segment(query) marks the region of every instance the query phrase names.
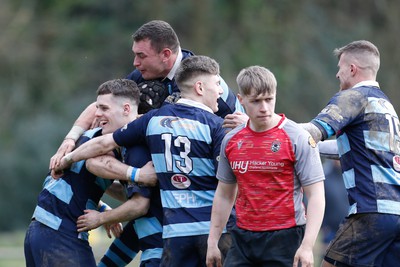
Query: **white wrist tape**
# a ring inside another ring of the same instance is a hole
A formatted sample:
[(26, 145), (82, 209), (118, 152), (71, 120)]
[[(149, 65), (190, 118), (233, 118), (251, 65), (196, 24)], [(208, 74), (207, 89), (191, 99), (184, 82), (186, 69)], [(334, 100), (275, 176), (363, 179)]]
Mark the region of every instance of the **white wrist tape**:
[(138, 183), (139, 182), (139, 178), (140, 168), (136, 168), (131, 166), (129, 166), (126, 173), (126, 177), (128, 181), (134, 182)]
[(70, 164), (73, 163), (72, 156), (72, 152), (69, 152), (71, 153), (67, 153), (65, 156), (65, 159), (69, 165)]
[(110, 206), (105, 203), (103, 203), (98, 209), (99, 212), (103, 212), (107, 210), (109, 210), (112, 208)]
[(127, 181), (130, 181), (131, 180), (131, 176), (133, 169), (133, 167), (131, 166), (129, 166), (126, 173), (126, 177)]
[(79, 138), (85, 131), (86, 130), (79, 126), (73, 126), (69, 132), (64, 139), (71, 139), (75, 141), (76, 142)]
[(134, 179), (136, 183), (137, 182), (138, 183), (139, 182), (139, 178), (140, 170), (142, 169), (138, 168), (137, 168)]

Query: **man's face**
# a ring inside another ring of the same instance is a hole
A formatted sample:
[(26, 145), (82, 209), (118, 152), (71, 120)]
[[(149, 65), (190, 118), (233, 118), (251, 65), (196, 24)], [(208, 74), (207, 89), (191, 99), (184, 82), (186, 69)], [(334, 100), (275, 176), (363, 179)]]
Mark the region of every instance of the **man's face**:
[(162, 52), (158, 53), (157, 51), (152, 48), (150, 39), (146, 39), (137, 42), (133, 42), (132, 50), (134, 54), (134, 61), (133, 63), (134, 67), (140, 71), (144, 79), (147, 80), (162, 78), (166, 77), (170, 70), (167, 70), (163, 61), (164, 57)]
[(351, 65), (347, 59), (346, 58), (345, 54), (342, 54), (339, 60), (338, 65), (338, 71), (336, 75), (336, 76), (339, 80), (340, 90), (344, 90), (347, 89), (352, 88), (353, 85), (351, 81), (352, 74), (351, 69)]
[(221, 86), (221, 79), (219, 75), (207, 75), (202, 77), (202, 84), (201, 86), (204, 91), (203, 98), (203, 104), (204, 104), (210, 108), (211, 108), (214, 113), (218, 111), (218, 98), (222, 95), (223, 91), (223, 90)]
[(243, 106), (253, 126), (255, 131), (264, 131), (270, 128), (272, 121), (273, 116), (275, 113), (276, 96), (276, 92), (269, 94), (268, 93), (260, 95), (251, 94), (249, 95), (238, 95), (238, 99)]
[(100, 127), (102, 127), (102, 134), (111, 133), (118, 129), (127, 123), (126, 121), (127, 115), (124, 111), (124, 102), (122, 98), (118, 98), (109, 93), (105, 95), (98, 95), (96, 105), (97, 109), (95, 115), (97, 120), (99, 121)]

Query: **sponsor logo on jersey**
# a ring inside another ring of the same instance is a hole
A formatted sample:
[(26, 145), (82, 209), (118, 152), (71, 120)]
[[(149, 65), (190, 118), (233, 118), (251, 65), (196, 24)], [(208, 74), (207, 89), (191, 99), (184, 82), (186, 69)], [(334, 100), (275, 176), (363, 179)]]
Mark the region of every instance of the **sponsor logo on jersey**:
[(173, 128), (173, 126), (178, 127), (189, 130), (193, 130), (193, 132), (196, 128), (196, 124), (193, 121), (180, 118), (176, 117), (167, 117), (160, 120), (160, 124), (162, 127)]
[(393, 158), (393, 166), (396, 171), (400, 171), (400, 157), (399, 155), (395, 155)]
[(273, 161), (267, 160), (269, 161), (234, 161), (230, 163), (232, 170), (237, 171), (242, 174), (247, 172), (248, 171), (277, 171), (285, 167), (285, 162)]
[(173, 128), (172, 125), (172, 123), (177, 121), (180, 120), (176, 117), (166, 117), (160, 120), (160, 125), (163, 127)]
[(230, 163), (232, 170), (236, 170), (240, 173), (242, 173), (242, 174), (247, 172), (248, 167), (249, 163), (249, 161), (234, 161)]
[(309, 145), (313, 148), (317, 147), (316, 146), (316, 143), (312, 136), (309, 136), (308, 141)]
[(180, 174), (176, 174), (171, 177), (171, 182), (173, 186), (179, 189), (187, 189), (191, 184), (191, 182), (189, 178), (184, 175)]
[(203, 199), (192, 192), (184, 191), (172, 191), (171, 193), (178, 204), (179, 203), (182, 207), (191, 208), (195, 208), (201, 206), (203, 206), (209, 204), (205, 199)]
[(271, 147), (271, 151), (273, 152), (277, 152), (279, 151), (281, 146), (281, 142), (278, 140), (274, 140), (272, 143)]

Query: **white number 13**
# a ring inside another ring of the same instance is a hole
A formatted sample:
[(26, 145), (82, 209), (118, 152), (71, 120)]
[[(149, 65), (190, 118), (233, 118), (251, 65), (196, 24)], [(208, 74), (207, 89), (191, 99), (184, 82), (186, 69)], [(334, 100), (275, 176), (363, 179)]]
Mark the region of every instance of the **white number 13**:
[(183, 150), (179, 154), (180, 159), (176, 159), (175, 162), (172, 156), (171, 148), (172, 142), (172, 134), (166, 133), (161, 135), (162, 140), (164, 140), (165, 144), (165, 155), (166, 165), (167, 171), (173, 172), (173, 164), (175, 163), (176, 167), (181, 171), (186, 174), (190, 173), (193, 168), (192, 158), (191, 160), (188, 156), (191, 150), (191, 143), (189, 139), (185, 136), (179, 136), (175, 139), (173, 145), (177, 148), (181, 148), (183, 144)]

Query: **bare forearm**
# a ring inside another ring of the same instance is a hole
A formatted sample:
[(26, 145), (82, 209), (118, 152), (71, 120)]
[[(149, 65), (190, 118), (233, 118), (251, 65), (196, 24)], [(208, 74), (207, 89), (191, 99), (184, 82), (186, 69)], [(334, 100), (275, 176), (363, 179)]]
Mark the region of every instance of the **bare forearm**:
[(74, 162), (87, 159), (106, 154), (113, 149), (117, 147), (117, 145), (113, 139), (112, 134), (107, 134), (102, 136), (95, 138), (83, 144), (75, 150), (70, 153), (66, 155), (67, 160)]
[[(74, 143), (76, 142), (83, 133), (91, 128), (96, 117), (95, 116), (96, 108), (96, 104), (95, 102), (91, 104), (80, 114), (80, 115), (74, 123), (72, 127), (66, 136), (65, 139), (70, 139), (74, 141)], [(66, 152), (70, 152), (72, 150), (70, 150)]]
[(70, 166), (74, 162), (98, 156), (103, 155), (110, 151), (118, 146), (114, 141), (112, 134), (107, 134), (90, 140), (77, 148), (77, 149), (67, 154), (61, 159), (59, 164), (52, 169), (52, 173), (53, 177), (61, 177), (63, 170)]
[(104, 178), (109, 179), (128, 180), (126, 176), (127, 170), (129, 166), (125, 164), (113, 157), (108, 155), (104, 155), (94, 158), (88, 159), (86, 162), (86, 166), (89, 171), (97, 176)]
[(312, 189), (310, 188), (305, 189), (308, 201), (307, 208), (307, 220), (305, 234), (303, 240), (301, 244), (311, 249), (314, 245), (316, 241), (322, 222), (325, 208), (325, 204), (324, 189), (323, 183), (322, 181), (315, 184), (311, 185)]
[(101, 224), (111, 223), (115, 223), (119, 222), (128, 221), (139, 218), (147, 213), (150, 204), (150, 200), (141, 196), (134, 196), (121, 205), (114, 209), (100, 214), (100, 220)]
[(225, 184), (220, 182), (218, 186), (214, 197), (212, 209), (211, 222), (210, 231), (208, 241), (208, 246), (217, 246), (221, 235), (223, 230), (226, 225), (233, 207), (235, 199), (236, 193), (237, 187), (236, 189), (236, 184)]
[(235, 199), (237, 188), (237, 184), (227, 184), (219, 181), (217, 188), (214, 198), (213, 202), (211, 220), (210, 231), (209, 236), (207, 242), (207, 246), (206, 263), (207, 267), (216, 266), (222, 266), (222, 259), (221, 252), (218, 246), (219, 240), (228, 220), (230, 214), (232, 210)]
[(94, 101), (93, 103), (88, 106), (79, 116), (74, 123), (74, 126), (78, 126), (81, 127), (86, 130), (90, 129), (94, 120), (95, 120), (96, 104)]
[(321, 131), (318, 127), (311, 123), (300, 123), (301, 126), (310, 133), (310, 134), (317, 143), (322, 140), (323, 137)]

